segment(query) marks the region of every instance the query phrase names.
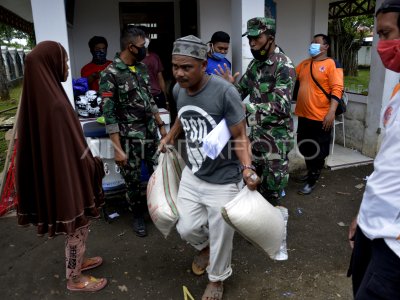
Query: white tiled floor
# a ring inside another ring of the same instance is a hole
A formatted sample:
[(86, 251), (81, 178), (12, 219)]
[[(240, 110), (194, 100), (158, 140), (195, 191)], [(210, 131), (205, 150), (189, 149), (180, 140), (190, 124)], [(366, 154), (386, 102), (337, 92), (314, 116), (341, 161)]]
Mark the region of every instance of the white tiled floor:
[(360, 165), (369, 164), (373, 163), (373, 158), (368, 157), (363, 155), (356, 150), (349, 149), (335, 143), (334, 152), (327, 158), (326, 163), (327, 167), (333, 170), (337, 169), (350, 167)]

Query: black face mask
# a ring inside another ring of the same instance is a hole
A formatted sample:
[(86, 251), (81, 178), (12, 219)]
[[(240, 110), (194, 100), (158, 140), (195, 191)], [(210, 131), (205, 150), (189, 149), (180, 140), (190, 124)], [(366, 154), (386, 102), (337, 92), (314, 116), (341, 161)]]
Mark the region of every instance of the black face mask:
[(92, 60), (94, 64), (98, 65), (102, 65), (106, 63), (107, 59), (106, 60), (107, 53), (108, 52), (104, 51), (98, 50), (100, 51), (93, 51), (92, 54), (93, 58)]
[(137, 49), (138, 53), (137, 54), (133, 53), (132, 54), (137, 58), (135, 59), (139, 62), (143, 60), (146, 56), (146, 48), (144, 47), (137, 47), (137, 46), (132, 44), (132, 46), (133, 46)]
[(272, 43), (272, 41), (270, 44), (268, 48), (269, 49), (265, 49), (265, 48), (267, 44), (270, 40), (269, 38), (262, 47), (261, 46), (259, 50), (255, 50), (251, 49), (251, 52), (253, 56), (256, 60), (263, 61), (267, 60)]

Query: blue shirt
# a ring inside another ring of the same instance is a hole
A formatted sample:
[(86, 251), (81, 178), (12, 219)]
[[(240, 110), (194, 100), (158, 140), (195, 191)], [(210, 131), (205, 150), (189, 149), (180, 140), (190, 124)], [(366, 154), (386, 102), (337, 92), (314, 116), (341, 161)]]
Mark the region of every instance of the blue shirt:
[(230, 71), (231, 69), (231, 64), (228, 59), (224, 58), (220, 60), (214, 59), (216, 58), (210, 57), (208, 55), (208, 63), (206, 71), (206, 73), (210, 75), (212, 74), (216, 74), (214, 70), (215, 69), (219, 70), (218, 65), (220, 65), (224, 70), (224, 64), (228, 64), (227, 65)]

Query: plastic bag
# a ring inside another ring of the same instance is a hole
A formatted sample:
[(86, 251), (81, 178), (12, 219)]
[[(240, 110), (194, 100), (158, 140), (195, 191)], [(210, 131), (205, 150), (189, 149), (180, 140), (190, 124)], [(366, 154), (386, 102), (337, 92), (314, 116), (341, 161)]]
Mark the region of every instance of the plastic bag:
[[(287, 209), (283, 207), (274, 207), (256, 191), (250, 191), (246, 186), (240, 191), (234, 199), (221, 208), (221, 212), (224, 220), (236, 230), (240, 234), (254, 245), (261, 249), (268, 254), (271, 259), (279, 260), (283, 260), (287, 259), (286, 244), (286, 230), (285, 225), (284, 212), (285, 211), (287, 215)], [(286, 256), (281, 253), (283, 251)]]
[(151, 219), (157, 228), (164, 236), (166, 238), (177, 221), (179, 217), (176, 205), (176, 201), (182, 172), (185, 166), (184, 162), (178, 153), (174, 148), (169, 147), (165, 153), (161, 153), (158, 160), (158, 165), (156, 169), (153, 173), (148, 182), (147, 189), (147, 203)]

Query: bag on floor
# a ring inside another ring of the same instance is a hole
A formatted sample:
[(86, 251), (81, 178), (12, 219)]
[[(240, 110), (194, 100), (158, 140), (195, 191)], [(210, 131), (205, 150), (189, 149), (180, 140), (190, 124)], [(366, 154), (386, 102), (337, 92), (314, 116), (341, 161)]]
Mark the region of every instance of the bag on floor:
[(158, 165), (156, 169), (153, 173), (148, 182), (147, 189), (147, 203), (150, 216), (156, 227), (164, 236), (166, 238), (177, 221), (179, 216), (176, 206), (176, 201), (182, 172), (185, 164), (178, 152), (170, 146), (165, 153), (160, 153), (158, 161)]
[(235, 229), (240, 234), (254, 245), (261, 249), (268, 254), (271, 259), (278, 259), (280, 251), (281, 246), (284, 242), (286, 247), (286, 234), (284, 217), (280, 209), (271, 205), (258, 191), (250, 191), (247, 186), (240, 191), (234, 199), (222, 207), (222, 215), (225, 221)]

